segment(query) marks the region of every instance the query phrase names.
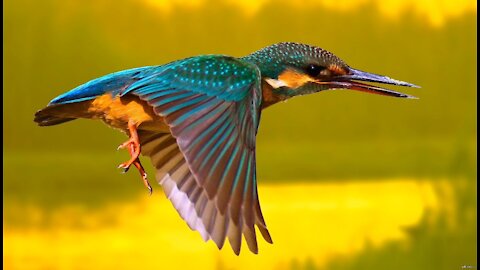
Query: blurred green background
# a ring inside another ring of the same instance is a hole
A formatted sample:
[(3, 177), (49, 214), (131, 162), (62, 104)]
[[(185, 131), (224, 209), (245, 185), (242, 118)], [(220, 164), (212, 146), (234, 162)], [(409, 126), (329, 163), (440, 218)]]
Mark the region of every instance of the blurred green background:
[[(299, 227), (299, 231), (292, 231), (274, 215), (276, 187), (280, 187), (285, 197), (279, 203), (295, 203), (295, 198), (311, 198), (305, 205), (312, 205), (326, 198), (309, 193), (309, 186), (336, 192), (325, 204), (348, 198), (346, 190), (357, 189), (373, 210), (392, 206), (377, 198), (379, 187), (387, 183), (430, 187), (436, 204), (430, 208), (424, 206), (417, 222), (401, 228), (402, 238), (384, 240), (377, 246), (367, 240), (346, 240), (345, 248), (313, 248), (284, 249), (281, 242), (262, 247), (258, 256), (231, 257), (229, 246), (220, 252), (195, 235), (192, 242), (199, 250), (208, 249), (208, 255), (201, 258), (197, 268), (242, 269), (242, 260), (257, 262), (270, 269), (459, 269), (463, 266), (476, 266), (476, 104), (477, 14), (475, 1), (432, 2), (428, 1), (348, 1), (336, 3), (329, 1), (210, 1), (114, 1), (6, 0), (4, 4), (4, 118), (4, 200), (4, 267), (8, 269), (63, 269), (118, 268), (115, 258), (119, 256), (140, 268), (168, 266), (172, 270), (176, 265), (173, 257), (158, 256), (154, 261), (154, 252), (172, 250), (181, 258), (190, 254), (189, 247), (176, 237), (177, 246), (158, 245), (153, 242), (125, 244), (142, 233), (117, 220), (116, 214), (127, 213), (132, 220), (143, 218), (142, 213), (125, 211), (126, 206), (143, 205), (146, 193), (135, 172), (119, 175), (114, 169), (128, 154), (114, 150), (125, 139), (124, 135), (98, 122), (82, 120), (47, 128), (36, 127), (32, 116), (54, 97), (89, 80), (112, 72), (140, 66), (163, 64), (176, 59), (203, 54), (245, 55), (276, 42), (291, 41), (315, 45), (331, 51), (353, 67), (421, 85), (421, 89), (394, 89), (418, 96), (419, 100), (403, 100), (348, 91), (332, 91), (296, 98), (268, 109), (263, 113), (258, 138), (258, 173), (261, 199), (267, 224), (276, 230), (273, 235), (294, 234), (307, 238), (313, 233)], [(300, 207), (298, 218), (321, 224), (336, 222), (347, 217), (341, 207), (333, 208), (330, 217), (312, 216)], [(335, 231), (324, 232), (319, 228), (312, 242), (325, 238), (332, 244), (343, 233), (340, 225)], [(136, 260), (127, 256), (144, 244), (149, 248), (152, 261)], [(391, 212), (411, 213), (407, 200), (417, 195), (406, 192)], [(92, 247), (83, 253), (75, 253), (77, 238), (98, 235), (85, 245)], [(155, 227), (164, 222), (164, 217), (145, 219), (145, 226)], [(289, 196), (288, 190), (299, 184), (306, 185), (302, 194)], [(179, 237), (189, 232), (187, 226), (178, 220)], [(85, 227), (85, 220), (92, 216), (96, 226)], [(104, 239), (123, 239), (121, 247)], [(359, 215), (357, 219), (379, 219), (383, 217)], [(402, 194), (393, 187), (387, 197)], [(169, 214), (174, 223), (179, 218), (172, 210)], [(354, 225), (360, 221), (353, 218), (346, 223)], [(160, 200), (171, 211), (168, 203), (162, 196)], [(352, 249), (354, 243), (361, 243), (361, 248)], [(147, 204), (156, 207), (153, 197)], [(158, 187), (154, 195), (163, 196)], [(152, 166), (148, 165), (147, 170), (153, 176)], [(95, 264), (101, 257), (105, 264)], [(90, 266), (76, 263), (90, 261)], [(369, 231), (367, 226), (356, 231)], [(111, 238), (101, 238), (110, 232)]]

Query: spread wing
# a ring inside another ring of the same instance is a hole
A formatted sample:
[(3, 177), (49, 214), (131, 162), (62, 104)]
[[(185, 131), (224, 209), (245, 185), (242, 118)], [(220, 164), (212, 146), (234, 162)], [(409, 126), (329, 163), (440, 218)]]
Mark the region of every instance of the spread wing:
[(254, 226), (256, 225), (267, 242), (272, 242), (260, 209), (256, 182), (255, 139), (260, 115), (261, 103), (260, 75), (258, 69), (254, 66), (231, 57), (221, 56), (207, 56), (176, 62), (159, 72), (134, 83), (124, 91), (138, 96), (152, 106), (157, 114), (163, 117), (170, 128), (171, 134), (164, 134), (145, 132), (141, 134), (143, 154), (150, 156), (157, 171), (156, 176), (167, 195), (181, 216), (191, 228), (200, 232), (204, 240), (212, 239), (221, 249), (227, 237), (236, 255), (240, 252), (242, 234), (244, 236), (250, 250), (256, 254), (258, 251)]

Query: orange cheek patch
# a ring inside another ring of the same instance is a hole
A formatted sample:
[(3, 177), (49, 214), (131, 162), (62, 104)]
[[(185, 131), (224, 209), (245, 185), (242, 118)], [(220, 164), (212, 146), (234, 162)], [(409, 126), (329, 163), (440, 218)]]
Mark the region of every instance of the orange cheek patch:
[(331, 65), (327, 68), (334, 74), (339, 75), (346, 75), (347, 73), (348, 72), (341, 67), (337, 65)]
[(315, 81), (314, 80), (314, 79), (305, 74), (302, 74), (290, 69), (287, 69), (279, 75), (278, 80), (282, 82), (287, 86), (290, 88), (296, 88), (300, 87), (309, 82)]

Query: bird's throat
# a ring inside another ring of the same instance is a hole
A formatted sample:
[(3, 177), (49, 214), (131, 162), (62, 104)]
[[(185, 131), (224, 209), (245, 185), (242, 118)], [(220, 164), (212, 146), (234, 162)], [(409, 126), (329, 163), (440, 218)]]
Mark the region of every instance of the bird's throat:
[(270, 106), (283, 100), (287, 99), (287, 97), (282, 95), (279, 95), (276, 90), (270, 83), (265, 80), (262, 80), (262, 109), (264, 109)]

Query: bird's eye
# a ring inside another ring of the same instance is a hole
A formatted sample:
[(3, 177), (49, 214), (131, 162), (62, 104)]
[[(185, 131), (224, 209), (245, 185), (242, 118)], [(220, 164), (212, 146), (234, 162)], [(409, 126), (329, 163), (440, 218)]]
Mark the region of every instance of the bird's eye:
[(327, 68), (325, 67), (313, 64), (311, 64), (307, 66), (306, 71), (307, 74), (312, 77), (315, 77), (319, 75), (321, 71), (325, 70)]

